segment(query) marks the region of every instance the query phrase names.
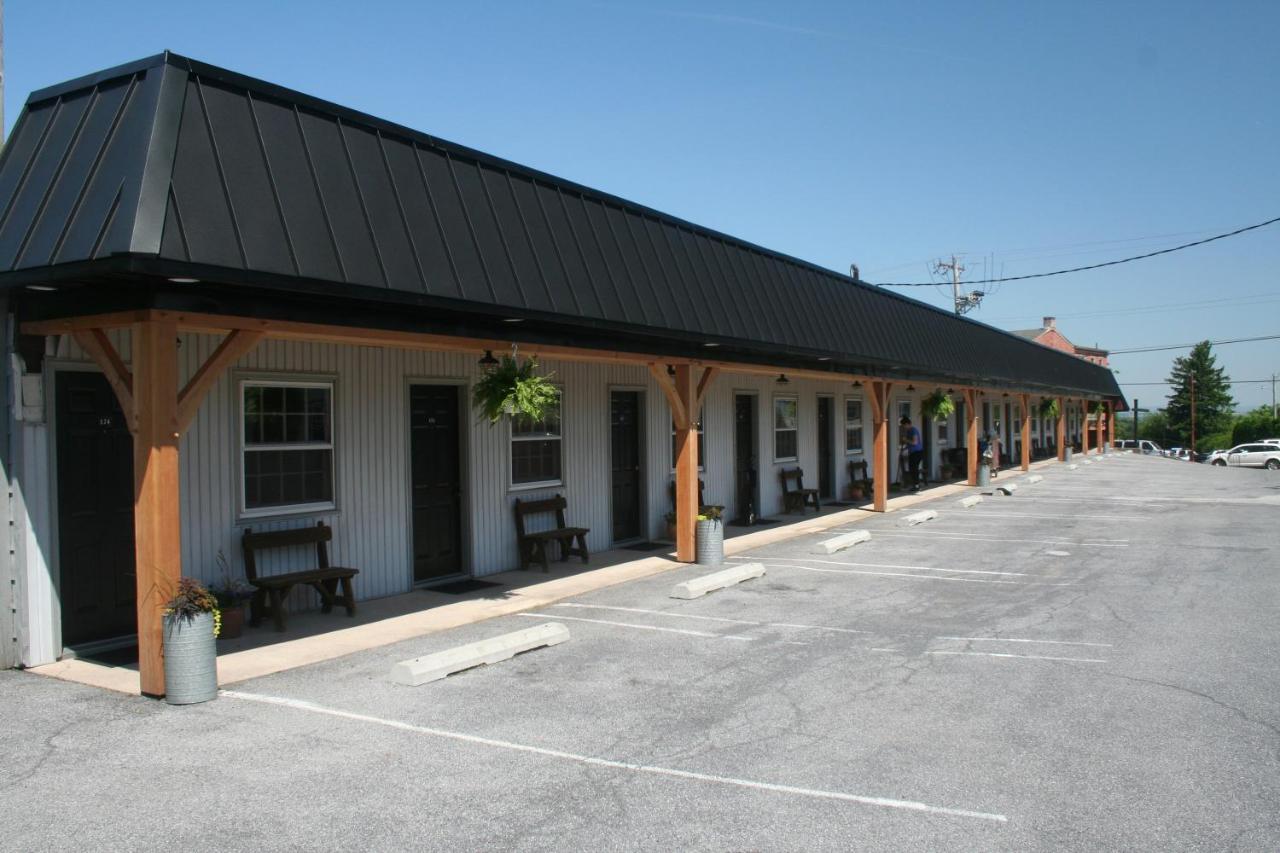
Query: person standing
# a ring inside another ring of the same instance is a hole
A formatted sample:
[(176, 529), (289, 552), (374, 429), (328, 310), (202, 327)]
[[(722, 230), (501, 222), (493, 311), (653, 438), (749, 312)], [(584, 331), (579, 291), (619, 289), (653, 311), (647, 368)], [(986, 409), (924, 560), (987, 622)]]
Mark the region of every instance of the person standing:
[(905, 416), (900, 419), (900, 428), (908, 455), (908, 466), (911, 478), (911, 491), (919, 491), (921, 487), (921, 467), (924, 457), (924, 449), (922, 436), (919, 429), (913, 426), (910, 418)]

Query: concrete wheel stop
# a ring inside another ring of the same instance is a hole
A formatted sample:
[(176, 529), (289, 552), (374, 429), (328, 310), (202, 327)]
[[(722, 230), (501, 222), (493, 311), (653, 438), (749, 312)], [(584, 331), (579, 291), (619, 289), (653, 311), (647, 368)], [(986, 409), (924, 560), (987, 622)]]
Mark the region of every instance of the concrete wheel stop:
[(737, 565), (706, 575), (676, 584), (670, 595), (671, 598), (688, 600), (701, 597), (711, 592), (732, 586), (747, 580), (763, 576), (767, 573), (764, 565), (756, 562)]
[(520, 653), (565, 642), (569, 639), (568, 628), (560, 623), (550, 622), (397, 663), (392, 666), (389, 676), (393, 682), (409, 686), (418, 686), (468, 669), (509, 659)]
[(819, 553), (828, 555), (833, 554), (853, 546), (870, 540), (872, 534), (867, 530), (857, 530), (821, 541), (812, 549), (814, 553)]

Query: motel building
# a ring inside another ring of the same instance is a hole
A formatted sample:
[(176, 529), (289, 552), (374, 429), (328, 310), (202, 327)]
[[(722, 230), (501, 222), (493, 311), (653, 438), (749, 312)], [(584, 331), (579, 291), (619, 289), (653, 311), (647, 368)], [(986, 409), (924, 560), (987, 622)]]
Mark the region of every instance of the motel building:
[[(357, 600), (399, 595), (444, 579), (489, 575), (518, 568), (514, 502), (563, 495), (569, 524), (586, 528), (591, 555), (664, 538), (673, 513), (676, 559), (692, 562), (698, 500), (724, 506), (725, 519), (800, 519), (784, 512), (782, 470), (797, 468), (825, 502), (848, 502), (851, 477), (875, 480), (863, 503), (883, 511), (898, 470), (898, 418), (908, 413), (927, 438), (929, 478), (976, 482), (979, 436), (997, 435), (1006, 466), (1098, 447), (1122, 398), (1110, 370), (979, 323), (605, 193), (275, 85), (166, 53), (32, 93), (0, 158), (0, 291), (6, 323), (7, 472), (11, 496), (13, 601), (0, 662), (24, 667), (50, 663), (79, 648), (137, 639), (142, 693), (163, 696), (161, 609), (182, 574), (217, 582), (221, 556), (239, 577), (242, 533), (329, 525), (332, 563), (357, 568)], [(507, 417), (492, 425), (472, 407), (472, 387), (492, 360), (513, 351), (536, 358), (560, 390), (559, 414), (538, 423)], [(315, 553), (265, 553), (256, 568), (263, 575), (309, 567)], [(923, 397), (940, 389), (957, 403), (952, 417), (931, 421), (920, 415)], [(306, 588), (294, 590), (291, 610), (315, 609), (320, 599)], [(1044, 399), (1060, 400), (1058, 418), (1040, 419)]]

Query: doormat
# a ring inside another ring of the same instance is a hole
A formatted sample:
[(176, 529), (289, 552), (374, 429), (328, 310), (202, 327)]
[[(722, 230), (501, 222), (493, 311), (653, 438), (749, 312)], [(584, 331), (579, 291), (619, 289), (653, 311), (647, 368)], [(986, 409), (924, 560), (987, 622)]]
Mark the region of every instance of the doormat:
[(852, 502), (848, 501), (823, 501), (823, 507), (852, 507), (865, 505), (862, 503)]
[(75, 652), (76, 659), (111, 667), (129, 667), (138, 664), (139, 654), (137, 644), (108, 650), (88, 652)]
[(450, 594), (463, 594), (492, 587), (499, 587), (504, 584), (470, 578), (424, 588), (425, 592), (436, 592)]
[(639, 551), (651, 551), (661, 549), (668, 549), (674, 546), (670, 543), (647, 541), (626, 545), (619, 546), (620, 550)]
[(755, 527), (772, 525), (779, 523), (779, 519), (763, 518), (757, 518), (753, 523), (749, 523), (744, 519), (733, 520), (729, 522), (729, 526), (740, 527)]

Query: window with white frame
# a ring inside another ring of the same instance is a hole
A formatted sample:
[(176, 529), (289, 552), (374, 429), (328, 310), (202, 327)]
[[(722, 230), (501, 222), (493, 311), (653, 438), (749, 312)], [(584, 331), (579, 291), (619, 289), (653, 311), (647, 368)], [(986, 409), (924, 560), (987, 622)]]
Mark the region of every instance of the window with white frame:
[(936, 425), (936, 433), (939, 446), (945, 446), (949, 443), (950, 421), (950, 416), (939, 418), (935, 421)]
[[(704, 426), (705, 408), (700, 410), (698, 419), (695, 425), (697, 434), (697, 457), (699, 470), (705, 470), (705, 461), (706, 457), (704, 431)], [(672, 449), (671, 454), (672, 466), (673, 470), (677, 456), (677, 448), (675, 428), (674, 422), (672, 422), (671, 432), (672, 442)]]
[(242, 512), (249, 514), (330, 508), (334, 506), (334, 452), (332, 422), (333, 382), (304, 382), (265, 380), (243, 380), (241, 386)]
[(548, 410), (542, 420), (535, 420), (525, 415), (518, 415), (511, 418), (511, 481), (513, 486), (544, 485), (560, 484), (562, 480), (562, 440), (561, 399), (558, 394), (556, 404)]
[(863, 417), (862, 410), (863, 402), (861, 398), (845, 397), (845, 443), (847, 455), (860, 455), (864, 453), (863, 436)]
[(798, 398), (794, 396), (780, 396), (774, 398), (774, 461), (795, 461), (798, 457)]

